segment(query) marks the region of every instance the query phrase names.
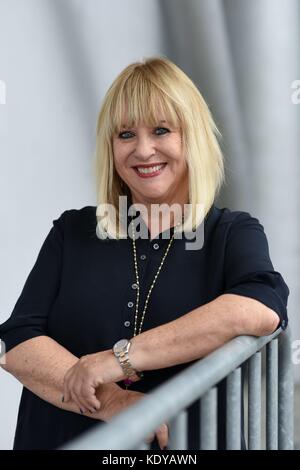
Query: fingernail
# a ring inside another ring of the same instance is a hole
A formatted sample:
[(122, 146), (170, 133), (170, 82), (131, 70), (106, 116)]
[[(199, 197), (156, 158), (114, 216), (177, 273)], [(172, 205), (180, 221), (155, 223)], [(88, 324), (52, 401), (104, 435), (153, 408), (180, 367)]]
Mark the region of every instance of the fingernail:
[(64, 395), (62, 395), (61, 400), (63, 403), (64, 401)]

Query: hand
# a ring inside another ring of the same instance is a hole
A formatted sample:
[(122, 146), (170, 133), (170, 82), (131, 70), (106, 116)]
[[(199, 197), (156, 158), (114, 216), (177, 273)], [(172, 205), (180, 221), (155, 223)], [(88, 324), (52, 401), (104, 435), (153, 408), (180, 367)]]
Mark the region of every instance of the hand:
[(96, 389), (102, 385), (107, 383), (116, 382), (125, 378), (123, 371), (118, 361), (111, 350), (107, 350), (98, 353), (86, 355), (80, 358), (65, 374), (63, 388), (63, 401), (67, 402), (72, 399), (76, 404), (82, 413), (89, 411), (92, 413), (98, 410), (101, 405), (99, 400), (96, 395)]
[[(105, 421), (109, 421), (114, 416), (135, 403), (145, 396), (143, 393), (131, 390), (124, 390), (116, 384), (109, 384), (97, 390), (96, 393), (97, 398), (101, 401), (101, 407), (97, 414), (97, 418)], [(168, 426), (164, 423), (153, 433), (146, 438), (147, 443), (153, 442), (155, 435), (162, 450), (168, 445)]]

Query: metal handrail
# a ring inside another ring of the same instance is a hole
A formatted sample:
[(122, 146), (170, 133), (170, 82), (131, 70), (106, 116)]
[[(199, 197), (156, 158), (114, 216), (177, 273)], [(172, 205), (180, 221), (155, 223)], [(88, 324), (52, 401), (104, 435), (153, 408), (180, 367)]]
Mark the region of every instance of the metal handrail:
[(279, 417), (279, 425), (282, 431), (279, 438), (279, 449), (293, 449), (293, 384), (292, 367), (290, 353), (290, 337), (289, 328), (283, 332), (281, 327), (271, 335), (262, 337), (244, 336), (237, 337), (192, 365), (152, 391), (135, 404), (116, 416), (108, 423), (102, 423), (66, 444), (60, 448), (68, 450), (75, 449), (91, 450), (110, 449), (138, 449), (148, 436), (163, 423), (173, 420), (196, 400), (200, 398), (219, 382), (275, 338), (279, 336), (279, 405), (278, 409)]

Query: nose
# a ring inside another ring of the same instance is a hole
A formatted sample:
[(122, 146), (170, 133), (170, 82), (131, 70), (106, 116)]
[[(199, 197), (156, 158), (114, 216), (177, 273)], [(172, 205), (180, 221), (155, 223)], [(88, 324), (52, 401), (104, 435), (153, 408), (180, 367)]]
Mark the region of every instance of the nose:
[(152, 136), (149, 135), (145, 133), (146, 134), (139, 134), (136, 139), (135, 156), (140, 159), (146, 160), (147, 159), (156, 153), (155, 143), (152, 137)]

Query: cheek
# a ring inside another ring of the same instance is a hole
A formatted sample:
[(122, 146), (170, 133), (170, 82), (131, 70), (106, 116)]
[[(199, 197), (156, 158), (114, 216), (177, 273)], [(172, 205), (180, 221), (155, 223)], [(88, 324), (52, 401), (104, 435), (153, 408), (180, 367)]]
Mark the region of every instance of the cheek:
[(170, 161), (169, 159), (170, 168), (175, 171), (177, 172), (181, 172), (185, 171), (187, 167), (187, 163), (183, 155), (178, 150), (178, 149), (174, 149), (174, 153), (170, 153)]
[(117, 155), (114, 155), (114, 165), (115, 169), (119, 176), (123, 179), (129, 177), (130, 173), (132, 170), (126, 166), (126, 156), (121, 155), (123, 154), (118, 153)]
[(123, 156), (121, 151), (120, 150), (116, 145), (113, 149), (113, 157), (114, 163), (116, 167), (116, 168), (121, 169), (123, 160)]
[(128, 152), (126, 149), (121, 146), (117, 145), (114, 145), (113, 148), (114, 161), (119, 164), (123, 164), (126, 160), (126, 159)]

